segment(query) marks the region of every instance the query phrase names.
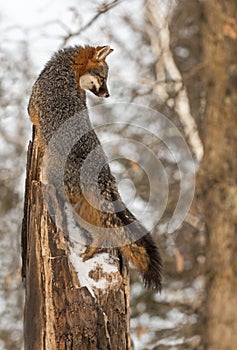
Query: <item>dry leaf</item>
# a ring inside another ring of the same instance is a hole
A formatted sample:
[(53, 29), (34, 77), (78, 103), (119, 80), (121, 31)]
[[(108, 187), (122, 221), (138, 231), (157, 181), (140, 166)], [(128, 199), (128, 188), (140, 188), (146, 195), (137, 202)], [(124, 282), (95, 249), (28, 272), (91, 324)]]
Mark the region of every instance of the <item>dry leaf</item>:
[(140, 326), (136, 327), (136, 332), (135, 330), (137, 338), (139, 339), (140, 337), (148, 332), (147, 328), (144, 326)]
[(182, 272), (184, 269), (184, 261), (183, 257), (177, 247), (176, 249), (175, 247), (174, 252), (176, 263), (176, 268), (177, 272)]
[(134, 171), (136, 171), (134, 172), (138, 171), (139, 167), (137, 163), (138, 162), (135, 162), (131, 160), (130, 161), (131, 166), (133, 170)]

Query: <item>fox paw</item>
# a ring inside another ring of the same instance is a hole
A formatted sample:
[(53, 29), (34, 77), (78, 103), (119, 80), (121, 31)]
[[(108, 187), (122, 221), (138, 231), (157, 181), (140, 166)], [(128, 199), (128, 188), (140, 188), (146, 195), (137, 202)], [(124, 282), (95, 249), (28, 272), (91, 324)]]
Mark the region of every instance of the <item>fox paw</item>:
[(99, 248), (97, 247), (88, 246), (86, 249), (86, 251), (79, 256), (81, 256), (83, 261), (85, 261), (93, 257), (99, 250)]

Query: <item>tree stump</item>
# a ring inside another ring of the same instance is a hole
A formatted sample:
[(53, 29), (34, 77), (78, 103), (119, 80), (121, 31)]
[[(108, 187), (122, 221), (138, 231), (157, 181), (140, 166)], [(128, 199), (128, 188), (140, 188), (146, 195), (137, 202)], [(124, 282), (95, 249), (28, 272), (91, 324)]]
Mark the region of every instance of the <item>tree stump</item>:
[[(29, 143), (27, 162), (24, 214), (22, 229), (22, 255), (23, 265), (22, 272), (26, 287), (24, 318), (24, 334), (25, 350), (79, 350), (131, 349), (129, 330), (129, 279), (127, 262), (123, 260), (115, 248), (111, 255), (107, 252), (101, 252), (91, 259), (83, 262), (80, 256), (81, 245), (70, 237), (80, 236), (80, 228), (75, 223), (54, 189), (43, 185), (40, 180), (40, 166), (43, 154), (38, 145), (33, 132), (33, 141)], [(48, 209), (50, 204), (50, 216)], [(47, 193), (47, 201), (45, 197)]]

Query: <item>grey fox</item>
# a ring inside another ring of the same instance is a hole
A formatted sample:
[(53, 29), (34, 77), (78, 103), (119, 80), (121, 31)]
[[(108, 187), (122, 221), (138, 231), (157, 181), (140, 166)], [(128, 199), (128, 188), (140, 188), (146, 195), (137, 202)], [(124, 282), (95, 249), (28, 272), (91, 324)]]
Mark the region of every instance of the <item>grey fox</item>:
[[(126, 207), (120, 197), (115, 179), (111, 173), (107, 160), (97, 136), (90, 123), (86, 102), (85, 90), (89, 90), (99, 97), (109, 97), (107, 85), (108, 68), (105, 59), (113, 50), (108, 46), (89, 47), (77, 47), (62, 49), (54, 55), (46, 65), (36, 81), (33, 87), (28, 109), (31, 120), (36, 128), (40, 147), (45, 150), (60, 127), (72, 117), (78, 114), (77, 124), (61, 135), (61, 149), (56, 150), (51, 161), (48, 162), (50, 183), (57, 184), (58, 172), (57, 168), (60, 163), (61, 152), (66, 148), (70, 137), (75, 137), (75, 133), (80, 129), (82, 135), (68, 152), (63, 174), (64, 188), (67, 198), (76, 211), (79, 223), (91, 238), (84, 256), (84, 260), (91, 258), (101, 247), (105, 246), (105, 242), (109, 239), (129, 261), (133, 263), (143, 276), (145, 286), (159, 290), (161, 289), (161, 259), (158, 248), (151, 236)], [(93, 154), (91, 161), (86, 169), (86, 175), (82, 179), (81, 175), (83, 164), (90, 154)], [(95, 184), (94, 175), (97, 164), (102, 164)]]

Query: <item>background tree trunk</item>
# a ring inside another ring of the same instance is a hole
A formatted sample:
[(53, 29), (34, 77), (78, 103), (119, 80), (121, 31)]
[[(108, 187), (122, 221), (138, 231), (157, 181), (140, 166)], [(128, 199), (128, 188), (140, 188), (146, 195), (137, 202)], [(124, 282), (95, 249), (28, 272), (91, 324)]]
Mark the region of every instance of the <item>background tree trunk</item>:
[[(193, 215), (201, 212), (205, 226), (206, 240), (206, 299), (203, 311), (205, 318), (204, 327), (202, 331), (206, 350), (223, 349), (236, 349), (237, 339), (237, 281), (236, 277), (237, 269), (237, 258), (236, 254), (237, 240), (237, 146), (237, 65), (236, 61), (237, 53), (237, 0), (206, 0), (202, 1), (194, 0), (180, 0), (172, 21), (171, 30), (171, 46), (177, 63), (182, 73), (184, 82), (188, 92), (191, 109), (197, 125), (204, 147), (204, 156), (197, 179), (197, 195), (192, 209)], [(182, 55), (182, 50), (187, 54)]]
[[(62, 349), (79, 350), (130, 349), (129, 322), (129, 282), (127, 264), (118, 260), (107, 263), (113, 272), (106, 271), (103, 264), (95, 264), (86, 277), (95, 284), (87, 286), (79, 280), (75, 266), (70, 259), (69, 246), (69, 232), (67, 232), (67, 220), (63, 206), (56, 194), (51, 188), (48, 200), (54, 211), (56, 221), (61, 220), (60, 227), (66, 228), (61, 231), (48, 213), (43, 194), (39, 166), (42, 155), (35, 140), (29, 144), (28, 155), (24, 215), (22, 230), (23, 276), (25, 280), (26, 290), (24, 320), (24, 332), (25, 350), (47, 350)], [(98, 283), (103, 279), (103, 287)], [(119, 256), (116, 250), (113, 255)], [(99, 255), (108, 256), (105, 252)]]
[(205, 154), (200, 174), (200, 187), (203, 206), (204, 220), (206, 225), (208, 241), (207, 246), (207, 300), (206, 304), (207, 322), (206, 344), (209, 350), (225, 349), (232, 350), (236, 349), (237, 339), (237, 257), (236, 253), (237, 245), (237, 140), (237, 43), (237, 4), (236, 0), (208, 0), (203, 2), (204, 10), (204, 17), (202, 30), (203, 60), (205, 67), (204, 81), (207, 87), (205, 118), (202, 123), (203, 137)]

